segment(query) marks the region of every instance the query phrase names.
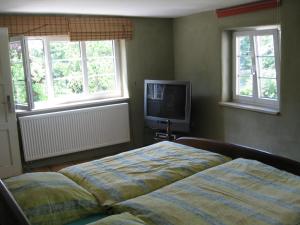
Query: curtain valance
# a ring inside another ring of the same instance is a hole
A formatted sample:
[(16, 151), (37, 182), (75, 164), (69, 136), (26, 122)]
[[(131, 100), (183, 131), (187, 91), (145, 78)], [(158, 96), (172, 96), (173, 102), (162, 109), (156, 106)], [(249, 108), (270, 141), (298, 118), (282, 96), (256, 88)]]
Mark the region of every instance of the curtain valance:
[(69, 35), (71, 41), (96, 40), (128, 39), (132, 39), (133, 28), (133, 24), (131, 20), (126, 18), (94, 16), (40, 16), (34, 15), (30, 16), (26, 15), (0, 15), (0, 27), (7, 27), (9, 31), (9, 36), (18, 36), (22, 35), (29, 36), (37, 36), (60, 35)]

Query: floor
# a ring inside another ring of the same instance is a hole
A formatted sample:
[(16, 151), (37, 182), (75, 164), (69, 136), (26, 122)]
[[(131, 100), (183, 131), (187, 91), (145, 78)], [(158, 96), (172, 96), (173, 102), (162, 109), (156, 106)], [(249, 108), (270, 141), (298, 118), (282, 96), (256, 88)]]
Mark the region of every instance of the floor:
[(36, 168), (31, 169), (31, 172), (56, 172), (66, 167), (82, 163), (90, 161), (91, 160), (82, 160), (78, 161), (74, 161), (60, 164), (57, 164), (49, 166), (42, 167)]

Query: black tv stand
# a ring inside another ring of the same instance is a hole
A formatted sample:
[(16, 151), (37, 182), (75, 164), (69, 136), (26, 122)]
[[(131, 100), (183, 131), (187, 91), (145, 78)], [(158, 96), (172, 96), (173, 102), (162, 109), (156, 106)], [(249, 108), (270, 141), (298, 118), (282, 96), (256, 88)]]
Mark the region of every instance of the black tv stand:
[(166, 123), (167, 124), (166, 128), (166, 132), (156, 132), (155, 135), (154, 139), (158, 141), (168, 140), (169, 141), (174, 141), (176, 139), (176, 135), (171, 133), (171, 124), (170, 120), (167, 120)]
[(156, 132), (155, 135), (154, 139), (157, 141), (166, 141), (164, 140), (169, 141), (173, 141), (177, 138), (175, 134), (168, 135), (167, 133), (161, 132)]

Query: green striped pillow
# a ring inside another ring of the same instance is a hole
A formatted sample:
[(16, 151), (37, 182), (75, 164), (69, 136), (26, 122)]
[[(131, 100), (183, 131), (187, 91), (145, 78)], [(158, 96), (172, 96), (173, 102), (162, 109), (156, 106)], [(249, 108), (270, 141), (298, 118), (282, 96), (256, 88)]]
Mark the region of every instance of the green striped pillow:
[(32, 225), (61, 225), (96, 213), (103, 212), (93, 195), (68, 178), (61, 174), (53, 172), (40, 172), (38, 173), (29, 173), (7, 179), (4, 181), (7, 187), (11, 192), (18, 203), (30, 221)]

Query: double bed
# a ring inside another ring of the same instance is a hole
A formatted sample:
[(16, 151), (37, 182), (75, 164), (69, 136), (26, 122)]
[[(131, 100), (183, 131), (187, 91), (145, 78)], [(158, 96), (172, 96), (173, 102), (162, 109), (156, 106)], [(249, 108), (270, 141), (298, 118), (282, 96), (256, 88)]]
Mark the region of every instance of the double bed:
[(88, 224), (93, 225), (100, 224), (179, 224), (300, 224), (300, 163), (292, 160), (277, 156), (251, 148), (204, 139), (194, 138), (181, 138), (173, 142), (162, 142), (113, 156), (65, 168), (57, 173), (40, 173), (26, 174), (8, 179), (1, 183), (1, 194), (10, 209), (6, 215), (8, 221), (15, 220), (19, 224)]

